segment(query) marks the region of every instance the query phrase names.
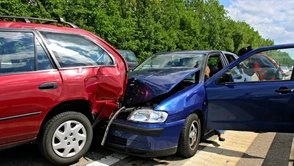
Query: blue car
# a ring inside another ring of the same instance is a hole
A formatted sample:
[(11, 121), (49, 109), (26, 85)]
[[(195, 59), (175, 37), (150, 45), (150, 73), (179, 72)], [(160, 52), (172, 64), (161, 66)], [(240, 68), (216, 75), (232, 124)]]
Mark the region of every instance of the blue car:
[[(212, 131), (221, 129), (225, 130), (287, 132), (294, 132), (294, 87), (293, 76), (287, 80), (282, 79), (279, 74), (271, 74), (280, 72), (276, 66), (262, 63), (258, 59), (260, 53), (270, 55), (282, 54), (282, 55), (294, 53), (294, 44), (266, 47), (254, 50), (237, 59), (235, 54), (222, 51), (186, 51), (159, 53), (150, 57), (129, 74), (129, 82), (122, 108), (113, 115), (108, 125), (109, 129), (105, 144), (108, 148), (133, 155), (144, 157), (157, 157), (171, 155), (176, 153), (185, 157), (191, 157), (196, 153), (200, 140), (206, 136)], [(259, 66), (258, 71), (254, 66)], [(264, 78), (272, 78), (267, 80)]]

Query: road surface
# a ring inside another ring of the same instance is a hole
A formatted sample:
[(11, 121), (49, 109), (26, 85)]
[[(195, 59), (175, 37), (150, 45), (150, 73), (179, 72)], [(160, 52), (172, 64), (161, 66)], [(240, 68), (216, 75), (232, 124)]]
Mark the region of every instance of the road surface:
[[(72, 166), (106, 166), (110, 165), (115, 166), (145, 166), (158, 165), (180, 166), (178, 165), (187, 166), (195, 166), (216, 165), (225, 166), (229, 165), (234, 166), (246, 166), (250, 165), (261, 166), (293, 166), (294, 156), (294, 134), (282, 133), (263, 133), (243, 132), (227, 131), (225, 134), (226, 142), (219, 142), (215, 136), (200, 144), (200, 148), (196, 155), (188, 159), (186, 159), (176, 156), (163, 157), (161, 158), (147, 159), (129, 156), (124, 154), (117, 153), (98, 146), (92, 146), (89, 152), (75, 164)], [(3, 166), (52, 166), (52, 164), (46, 161), (39, 152), (37, 145), (31, 144), (0, 151), (0, 165)]]

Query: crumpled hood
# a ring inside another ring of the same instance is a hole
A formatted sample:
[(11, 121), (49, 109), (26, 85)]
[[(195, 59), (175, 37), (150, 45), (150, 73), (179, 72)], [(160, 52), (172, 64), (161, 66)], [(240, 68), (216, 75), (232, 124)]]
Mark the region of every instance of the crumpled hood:
[(146, 102), (158, 96), (165, 94), (169, 92), (177, 85), (183, 80), (190, 75), (200, 70), (199, 68), (170, 68), (166, 69), (152, 69), (140, 71), (136, 71), (129, 73), (129, 81), (124, 100), (124, 104), (128, 106), (132, 106), (138, 104)]

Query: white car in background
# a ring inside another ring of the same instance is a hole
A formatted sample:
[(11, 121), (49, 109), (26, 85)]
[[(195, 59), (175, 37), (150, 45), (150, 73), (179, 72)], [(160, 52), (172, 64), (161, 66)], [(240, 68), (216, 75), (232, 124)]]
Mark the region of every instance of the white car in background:
[(282, 72), (283, 76), (287, 76), (290, 75), (290, 71), (288, 67), (286, 66), (280, 66), (280, 68)]

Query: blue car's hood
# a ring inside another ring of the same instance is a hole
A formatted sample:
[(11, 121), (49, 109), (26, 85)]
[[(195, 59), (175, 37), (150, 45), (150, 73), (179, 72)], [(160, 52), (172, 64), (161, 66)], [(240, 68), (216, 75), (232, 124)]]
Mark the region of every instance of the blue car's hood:
[(184, 79), (198, 71), (199, 71), (199, 68), (192, 68), (194, 69), (188, 68), (171, 68), (167, 69), (153, 69), (138, 71), (136, 71), (129, 73), (129, 81), (125, 97), (125, 105), (130, 106), (146, 102), (156, 97), (169, 92), (178, 84)]

